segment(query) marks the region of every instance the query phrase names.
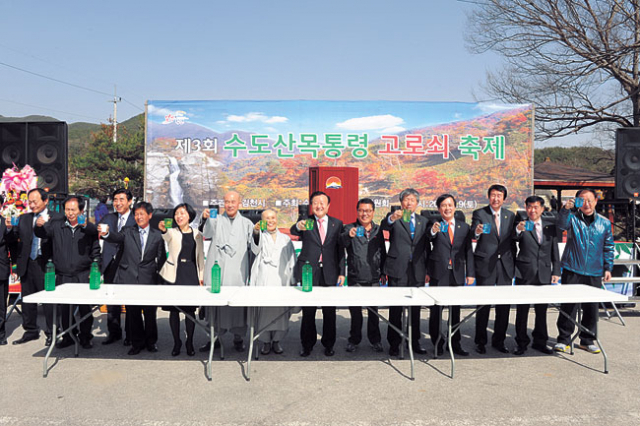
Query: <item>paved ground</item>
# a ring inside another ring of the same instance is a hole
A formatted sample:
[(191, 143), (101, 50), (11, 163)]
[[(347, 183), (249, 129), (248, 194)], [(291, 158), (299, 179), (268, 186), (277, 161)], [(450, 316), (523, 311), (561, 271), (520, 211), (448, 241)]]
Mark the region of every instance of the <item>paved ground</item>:
[[(601, 316), (600, 333), (609, 358), (610, 374), (603, 374), (603, 357), (578, 350), (574, 355), (543, 355), (531, 350), (524, 356), (504, 355), (490, 349), (486, 355), (473, 355), (457, 361), (455, 380), (450, 378), (449, 358), (433, 359), (431, 343), (424, 341), (430, 353), (416, 362), (415, 380), (409, 380), (410, 366), (408, 360), (389, 359), (385, 354), (375, 354), (364, 342), (354, 355), (344, 352), (349, 325), (348, 310), (339, 310), (336, 356), (326, 359), (319, 343), (309, 359), (298, 358), (300, 316), (292, 317), (292, 327), (284, 343), (285, 354), (266, 356), (252, 363), (252, 381), (245, 380), (246, 352), (240, 355), (231, 348), (231, 336), (224, 336), (223, 341), (228, 349), (223, 362), (216, 356), (213, 381), (207, 381), (204, 374), (204, 355), (171, 357), (171, 340), (166, 312), (159, 313), (160, 353), (128, 356), (122, 344), (102, 346), (106, 328), (106, 314), (97, 314), (97, 334), (93, 350), (81, 350), (79, 358), (74, 358), (72, 348), (53, 351), (58, 357), (47, 378), (42, 377), (43, 339), (18, 346), (0, 346), (0, 425), (189, 425), (222, 424), (307, 425), (317, 424), (349, 425), (537, 425), (541, 424), (586, 425), (616, 424), (637, 426), (640, 422), (640, 308), (622, 309), (627, 327), (621, 326), (618, 318), (608, 320)], [(7, 324), (10, 342), (21, 336), (20, 318), (14, 315)], [(469, 351), (473, 349), (472, 322), (463, 329), (463, 344)], [(549, 311), (550, 335), (555, 336), (556, 311)], [(427, 330), (428, 310), (423, 310), (422, 331)], [(512, 336), (516, 310), (512, 310), (510, 332)], [(196, 344), (204, 343), (205, 335), (199, 331)], [(513, 350), (514, 342), (510, 339), (507, 345)]]

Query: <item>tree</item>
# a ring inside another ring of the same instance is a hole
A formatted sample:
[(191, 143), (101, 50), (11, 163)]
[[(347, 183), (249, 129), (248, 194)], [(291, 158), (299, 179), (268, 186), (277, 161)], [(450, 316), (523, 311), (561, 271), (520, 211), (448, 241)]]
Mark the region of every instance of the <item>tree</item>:
[(640, 127), (639, 59), (640, 55), (640, 0), (482, 0), (476, 11), (469, 15), (470, 26), (466, 38), (471, 50), (475, 52), (495, 51), (505, 58), (506, 69), (488, 73), (486, 89), (492, 95), (504, 101), (514, 103), (533, 103), (536, 108), (536, 128), (543, 139), (555, 136), (563, 136), (585, 129), (593, 130), (600, 129), (609, 130), (619, 127)]
[(129, 188), (135, 197), (141, 199), (143, 195), (144, 178), (144, 116), (137, 117), (140, 126), (118, 126), (118, 141), (113, 143), (113, 126), (103, 124), (100, 131), (92, 134), (88, 150), (83, 154), (70, 158), (70, 185), (72, 192), (86, 194), (95, 197), (103, 195), (109, 195), (116, 189), (124, 186), (124, 178), (129, 177)]

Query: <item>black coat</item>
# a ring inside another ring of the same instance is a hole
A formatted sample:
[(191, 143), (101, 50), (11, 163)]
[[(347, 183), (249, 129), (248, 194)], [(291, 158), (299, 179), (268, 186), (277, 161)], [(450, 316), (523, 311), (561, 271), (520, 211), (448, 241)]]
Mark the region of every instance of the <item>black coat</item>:
[[(120, 261), (122, 245), (120, 244), (109, 241), (104, 241), (102, 249), (102, 255), (101, 272), (104, 272), (110, 266), (111, 262), (115, 262), (117, 265)], [(108, 224), (110, 232), (117, 231), (118, 229), (118, 223), (119, 213), (109, 213), (102, 218), (99, 224)], [(131, 211), (123, 228), (128, 227), (137, 226), (134, 217), (134, 212)]]
[[(16, 242), (16, 253), (11, 253), (17, 265), (17, 274), (22, 277), (27, 273), (27, 267), (32, 245), (34, 232), (33, 213), (21, 214), (19, 225), (17, 227), (13, 227), (11, 232), (7, 235), (7, 239), (11, 242)], [(40, 243), (41, 252), (41, 256), (47, 260), (52, 258), (53, 251), (52, 247), (52, 243), (49, 238), (43, 238)], [(61, 219), (65, 216), (59, 213), (48, 211), (49, 220)]]
[(369, 240), (366, 236), (360, 237), (356, 236), (352, 238), (349, 235), (350, 230), (361, 225), (359, 221), (345, 226), (340, 237), (341, 243), (347, 250), (347, 272), (350, 281), (371, 283), (379, 280), (380, 276), (384, 274), (384, 265), (386, 258), (386, 251), (384, 235), (380, 226), (372, 223)]
[(295, 265), (294, 272), (294, 277), (297, 282), (301, 282), (302, 272), (302, 267), (308, 260), (315, 276), (319, 267), (319, 260), (321, 253), (323, 257), (323, 270), (325, 281), (324, 286), (336, 286), (339, 275), (345, 276), (345, 251), (339, 241), (343, 226), (342, 222), (338, 219), (328, 216), (328, 222), (324, 245), (321, 241), (317, 222), (313, 216), (314, 225), (312, 230), (302, 231), (298, 231), (296, 222), (290, 229), (290, 234), (300, 237), (302, 244), (302, 248)]
[(493, 216), (490, 206), (473, 211), (471, 229), (474, 234), (478, 224), (483, 223), (487, 223), (492, 224), (490, 234), (480, 234), (478, 238), (474, 254), (474, 265), (477, 282), (478, 285), (492, 285), (496, 284), (497, 278), (497, 267), (502, 266), (506, 274), (506, 278), (510, 280), (513, 279), (515, 272), (515, 256), (516, 252), (515, 229), (515, 214), (503, 207), (500, 212), (500, 237), (495, 229)]
[(551, 222), (542, 221), (542, 229), (543, 239), (541, 244), (538, 242), (535, 231), (524, 231), (515, 237), (518, 242), (519, 251), (516, 260), (516, 279), (518, 284), (549, 284), (551, 281), (551, 275), (560, 275), (560, 263), (556, 224)]
[[(6, 228), (4, 220), (0, 220), (0, 281), (7, 280), (10, 274), (11, 268), (7, 250), (8, 242), (6, 232)], [(3, 304), (7, 301), (4, 300), (0, 300), (0, 303)], [(0, 320), (4, 320), (4, 318), (0, 318)], [(0, 219), (4, 219), (1, 216)]]
[(74, 276), (82, 272), (89, 271), (93, 261), (100, 258), (100, 249), (96, 225), (90, 222), (84, 227), (78, 225), (74, 233), (66, 223), (66, 218), (60, 219), (51, 219), (45, 223), (42, 227), (35, 226), (35, 235), (41, 238), (50, 238), (52, 242), (53, 253), (52, 258), (57, 274), (70, 276)]
[(415, 213), (415, 230), (413, 241), (411, 238), (410, 223), (399, 219), (391, 224), (388, 223), (389, 213), (381, 223), (381, 229), (389, 231), (389, 237), (390, 245), (385, 263), (384, 270), (385, 274), (393, 278), (400, 278), (406, 275), (407, 269), (412, 258), (414, 267), (415, 281), (419, 284), (424, 284), (426, 276), (426, 265), (430, 248), (427, 236), (427, 218)]
[(141, 250), (140, 233), (138, 225), (130, 227), (128, 226), (122, 228), (121, 232), (117, 232), (117, 228), (110, 232), (105, 241), (111, 243), (121, 245), (122, 249), (117, 271), (115, 277), (115, 283), (124, 284), (157, 284), (161, 282), (159, 272), (166, 260), (166, 255), (165, 244), (160, 231), (149, 226), (148, 229), (149, 234), (146, 241), (144, 256), (142, 255)]
[[(430, 277), (432, 285), (449, 285), (453, 284), (464, 285), (466, 277), (474, 277), (475, 275), (472, 242), (473, 233), (470, 226), (466, 223), (456, 219), (454, 233), (453, 246), (451, 243), (448, 232), (438, 232), (434, 235), (430, 234), (433, 223), (429, 223), (427, 232), (432, 245), (432, 247), (428, 262), (428, 274)], [(452, 270), (456, 283), (448, 283), (449, 267), (448, 269), (449, 261), (451, 261)]]

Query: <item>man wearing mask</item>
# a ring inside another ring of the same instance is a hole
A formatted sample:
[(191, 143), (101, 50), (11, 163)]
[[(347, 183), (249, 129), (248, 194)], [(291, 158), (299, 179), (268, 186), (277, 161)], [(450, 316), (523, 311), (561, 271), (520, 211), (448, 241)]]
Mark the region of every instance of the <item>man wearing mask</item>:
[[(124, 227), (130, 227), (135, 225), (134, 215), (130, 213), (133, 195), (128, 189), (120, 188), (113, 192), (112, 197), (115, 213), (110, 213), (103, 217), (100, 223), (108, 226), (110, 230), (121, 232)], [(101, 270), (106, 284), (115, 283), (115, 277), (122, 254), (122, 244), (111, 241), (103, 241)], [(101, 344), (106, 345), (114, 343), (122, 338), (121, 320), (122, 305), (109, 305), (107, 308), (107, 324), (108, 338)], [(128, 320), (129, 316), (127, 315), (125, 321), (125, 346), (129, 346), (130, 342)]]
[[(613, 267), (614, 251), (614, 241), (612, 235), (611, 222), (595, 212), (597, 201), (596, 193), (591, 189), (582, 189), (576, 193), (576, 200), (572, 199), (566, 202), (560, 210), (558, 220), (558, 229), (567, 231), (567, 240), (562, 258), (562, 285), (585, 284), (601, 289), (603, 279), (610, 280)], [(561, 312), (557, 320), (558, 336), (554, 350), (558, 352), (569, 352), (569, 345), (575, 326), (574, 322), (578, 308), (578, 304), (561, 304)], [(583, 314), (581, 323), (588, 331), (580, 331), (580, 343), (578, 347), (592, 353), (601, 353), (600, 348), (594, 344), (598, 317), (598, 303), (582, 303)], [(575, 200), (583, 203), (574, 214), (570, 209), (574, 208)]]

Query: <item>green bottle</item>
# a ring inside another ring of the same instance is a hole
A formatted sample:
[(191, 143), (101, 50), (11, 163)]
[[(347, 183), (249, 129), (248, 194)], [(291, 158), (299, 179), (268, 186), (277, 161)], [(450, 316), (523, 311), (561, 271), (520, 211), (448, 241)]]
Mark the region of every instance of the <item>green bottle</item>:
[(90, 289), (95, 290), (99, 289), (100, 287), (101, 275), (98, 262), (98, 259), (95, 259), (91, 266), (89, 281)]
[(309, 261), (306, 261), (302, 268), (302, 291), (307, 292), (313, 291), (312, 290), (313, 274), (311, 264), (310, 266)]
[(55, 267), (50, 258), (46, 265), (46, 270), (44, 278), (44, 285), (45, 291), (55, 291)]
[(212, 268), (211, 273), (211, 292), (214, 293), (220, 293), (221, 287), (221, 268), (217, 260), (216, 260)]

